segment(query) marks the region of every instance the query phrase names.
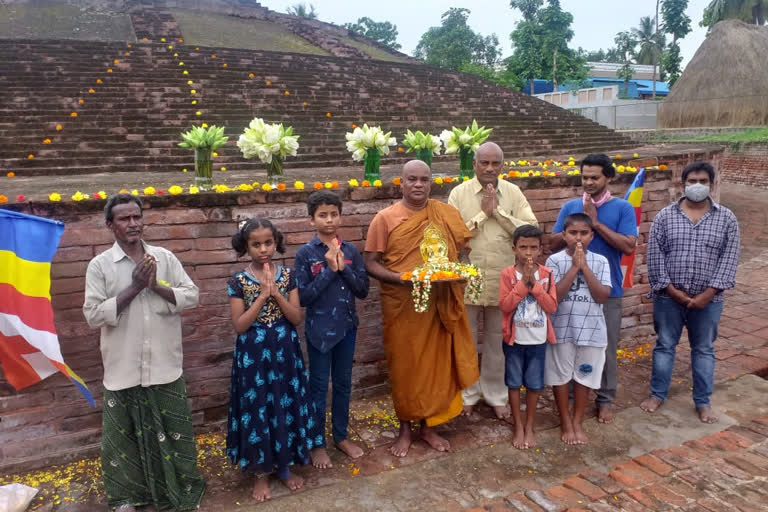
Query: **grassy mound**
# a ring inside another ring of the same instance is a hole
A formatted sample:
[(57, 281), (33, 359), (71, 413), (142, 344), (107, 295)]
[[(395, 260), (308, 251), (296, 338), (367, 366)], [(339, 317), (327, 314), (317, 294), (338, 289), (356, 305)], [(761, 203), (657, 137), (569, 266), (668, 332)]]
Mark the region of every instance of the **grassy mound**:
[(0, 38), (7, 39), (66, 39), (112, 41), (135, 41), (135, 36), (129, 15), (124, 13), (104, 12), (67, 5), (51, 3), (47, 5), (36, 2), (34, 6), (19, 4), (4, 6), (0, 5)]

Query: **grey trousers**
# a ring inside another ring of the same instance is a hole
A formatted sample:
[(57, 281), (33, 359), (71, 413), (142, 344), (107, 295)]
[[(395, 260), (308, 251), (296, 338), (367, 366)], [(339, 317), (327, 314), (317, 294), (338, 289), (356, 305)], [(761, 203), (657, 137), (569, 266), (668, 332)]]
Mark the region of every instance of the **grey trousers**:
[(491, 407), (506, 406), (508, 402), (508, 390), (504, 381), (505, 363), (505, 357), (503, 352), (501, 326), (502, 314), (497, 306), (481, 306), (467, 305), (466, 308), (476, 348), (478, 344), (478, 322), (481, 315), (483, 319), (483, 332), (480, 380), (470, 387), (462, 391), (462, 399), (465, 406), (477, 404), (481, 398)]
[(603, 308), (607, 331), (607, 341), (606, 354), (601, 383), (601, 387), (597, 391), (596, 404), (598, 407), (611, 405), (615, 401), (617, 393), (617, 375), (618, 371), (617, 356), (617, 347), (621, 328), (622, 308), (622, 297), (611, 297), (603, 304)]

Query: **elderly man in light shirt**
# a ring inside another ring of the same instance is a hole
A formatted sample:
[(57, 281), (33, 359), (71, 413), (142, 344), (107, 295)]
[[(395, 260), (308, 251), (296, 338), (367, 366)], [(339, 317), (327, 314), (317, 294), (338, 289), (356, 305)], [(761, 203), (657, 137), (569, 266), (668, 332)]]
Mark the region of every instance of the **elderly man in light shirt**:
[(198, 289), (186, 273), (178, 259), (168, 250), (146, 244), (142, 239), (143, 224), (141, 200), (129, 194), (118, 194), (109, 198), (105, 207), (106, 226), (114, 233), (115, 245), (91, 260), (87, 268), (84, 313), (89, 326), (101, 329), (100, 345), (104, 369), (103, 425), (101, 454), (104, 483), (109, 507), (122, 512), (133, 512), (136, 507), (151, 505), (158, 509), (192, 510), (198, 507), (205, 489), (203, 478), (197, 471), (195, 441), (182, 370), (182, 337), (180, 312), (198, 305)]
[[(458, 210), (472, 233), (470, 261), (484, 272), (484, 290), (478, 300), (466, 305), (476, 345), (482, 344), (480, 379), (476, 384), (462, 392), (465, 415), (470, 415), (481, 398), (491, 407), (498, 418), (509, 419), (508, 391), (504, 381), (505, 361), (502, 346), (502, 315), (498, 307), (499, 278), (503, 269), (515, 263), (514, 258), (512, 236), (516, 228), (525, 224), (537, 225), (537, 221), (525, 196), (517, 186), (497, 178), (503, 166), (503, 152), (496, 143), (486, 142), (480, 146), (475, 154), (473, 164), (475, 176), (452, 190), (447, 202)], [(478, 326), (482, 318), (483, 340), (478, 339)]]

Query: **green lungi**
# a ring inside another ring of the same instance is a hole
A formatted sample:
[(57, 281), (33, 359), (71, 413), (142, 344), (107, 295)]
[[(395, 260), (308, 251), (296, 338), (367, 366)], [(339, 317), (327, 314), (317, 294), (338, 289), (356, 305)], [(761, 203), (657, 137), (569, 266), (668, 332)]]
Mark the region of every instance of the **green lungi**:
[(124, 505), (142, 506), (151, 505), (158, 509), (192, 510), (199, 506), (205, 489), (205, 483), (196, 466), (196, 450), (194, 433), (187, 401), (184, 378), (181, 377), (172, 383), (147, 387), (138, 386), (118, 391), (104, 390), (103, 413), (103, 427), (101, 457), (103, 477), (109, 507), (114, 508)]

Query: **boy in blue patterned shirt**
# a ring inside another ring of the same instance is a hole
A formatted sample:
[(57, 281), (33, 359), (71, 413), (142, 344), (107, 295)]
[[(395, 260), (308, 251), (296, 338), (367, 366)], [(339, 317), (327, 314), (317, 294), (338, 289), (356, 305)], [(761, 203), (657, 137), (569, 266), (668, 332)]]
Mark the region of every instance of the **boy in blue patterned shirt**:
[[(310, 223), (317, 231), (317, 235), (297, 252), (295, 260), (295, 275), (301, 305), (306, 308), (305, 332), (310, 370), (310, 393), (316, 405), (320, 426), (325, 433), (325, 415), (329, 376), (332, 380), (332, 434), (336, 446), (349, 457), (354, 459), (364, 455), (361, 447), (347, 439), (352, 368), (358, 321), (354, 298), (365, 299), (369, 290), (369, 281), (359, 250), (352, 244), (341, 240), (337, 233), (341, 221), (342, 201), (333, 191), (321, 190), (310, 195), (307, 202)], [(311, 451), (312, 464), (320, 469), (332, 467), (325, 443)]]

